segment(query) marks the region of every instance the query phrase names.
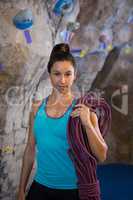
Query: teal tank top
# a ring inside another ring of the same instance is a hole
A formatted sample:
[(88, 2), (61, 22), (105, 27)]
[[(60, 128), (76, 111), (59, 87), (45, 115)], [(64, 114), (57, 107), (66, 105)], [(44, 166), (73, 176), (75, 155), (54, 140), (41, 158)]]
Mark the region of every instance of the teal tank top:
[(67, 134), (67, 126), (69, 117), (73, 107), (76, 103), (76, 99), (74, 99), (72, 103), (68, 108), (66, 112), (60, 117), (56, 118), (49, 116), (46, 112), (46, 105), (48, 98), (49, 97), (45, 98), (38, 110), (34, 119), (34, 122), (33, 131), (36, 141), (36, 162), (37, 166), (34, 179), (35, 180), (41, 184), (48, 187), (56, 189), (76, 189), (77, 187), (77, 176), (74, 165), (71, 159), (68, 154), (69, 144), (68, 145)]

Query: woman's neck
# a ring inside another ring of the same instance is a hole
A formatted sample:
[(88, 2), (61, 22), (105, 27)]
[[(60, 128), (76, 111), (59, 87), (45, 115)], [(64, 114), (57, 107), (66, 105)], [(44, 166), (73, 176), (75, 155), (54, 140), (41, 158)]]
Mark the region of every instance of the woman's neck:
[(56, 92), (53, 88), (51, 95), (50, 93), (50, 98), (52, 102), (56, 102), (54, 101), (58, 102), (65, 101), (67, 102), (68, 100), (68, 102), (74, 99), (74, 95), (73, 95), (72, 91), (70, 91), (66, 93), (62, 94), (64, 93), (59, 93), (57, 90)]

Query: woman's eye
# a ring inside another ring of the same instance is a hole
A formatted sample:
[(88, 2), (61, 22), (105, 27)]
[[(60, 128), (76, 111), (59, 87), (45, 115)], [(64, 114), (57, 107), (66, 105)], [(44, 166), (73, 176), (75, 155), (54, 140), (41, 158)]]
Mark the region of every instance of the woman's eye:
[[(59, 76), (60, 74), (59, 73), (55, 73), (54, 75)], [(65, 74), (65, 76), (70, 76), (72, 74)]]
[(57, 76), (59, 75), (61, 75), (57, 73), (53, 74)]

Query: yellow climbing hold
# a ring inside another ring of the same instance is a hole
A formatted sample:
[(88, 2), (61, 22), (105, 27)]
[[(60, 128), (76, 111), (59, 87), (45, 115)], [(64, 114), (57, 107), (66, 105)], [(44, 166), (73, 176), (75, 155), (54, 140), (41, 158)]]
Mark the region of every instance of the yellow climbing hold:
[(113, 49), (112, 43), (111, 45), (110, 43), (107, 47), (107, 50), (110, 51)]
[(83, 50), (81, 50), (80, 54), (80, 58), (82, 58), (86, 55), (87, 51)]
[(4, 146), (2, 149), (2, 153), (8, 153), (6, 154), (11, 153), (14, 151), (14, 150), (12, 146), (10, 145), (6, 145), (8, 146)]

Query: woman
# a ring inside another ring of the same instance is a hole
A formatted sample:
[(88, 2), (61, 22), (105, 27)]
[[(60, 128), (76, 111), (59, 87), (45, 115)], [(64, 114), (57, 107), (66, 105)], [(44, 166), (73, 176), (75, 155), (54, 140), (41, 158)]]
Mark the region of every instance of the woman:
[[(32, 169), (35, 157), (36, 155), (37, 168), (34, 180), (31, 186), (26, 199), (29, 200), (56, 200), (54, 199), (63, 200), (79, 200), (78, 188), (77, 183), (77, 177), (74, 165), (68, 154), (69, 144), (67, 140), (67, 126), (68, 120), (71, 116), (72, 118), (79, 117), (84, 127), (85, 127), (91, 150), (97, 159), (102, 162), (106, 159), (107, 150), (107, 146), (101, 134), (99, 129), (97, 117), (95, 113), (91, 111), (89, 107), (83, 104), (76, 104), (76, 98), (72, 91), (72, 87), (73, 83), (76, 78), (76, 74), (77, 72), (75, 60), (70, 52), (68, 44), (61, 43), (54, 46), (48, 64), (48, 69), (49, 75), (53, 88), (51, 94), (42, 101), (33, 103), (32, 107), (32, 111), (30, 115), (30, 120), (29, 133), (27, 145), (24, 153), (21, 176), (20, 180), (19, 189), (19, 194), (18, 200), (25, 200), (25, 192), (28, 179)], [(38, 149), (35, 155), (35, 147)], [(72, 109), (75, 107), (74, 111)]]

